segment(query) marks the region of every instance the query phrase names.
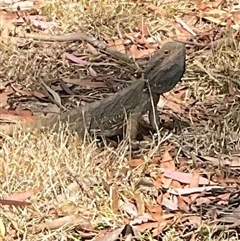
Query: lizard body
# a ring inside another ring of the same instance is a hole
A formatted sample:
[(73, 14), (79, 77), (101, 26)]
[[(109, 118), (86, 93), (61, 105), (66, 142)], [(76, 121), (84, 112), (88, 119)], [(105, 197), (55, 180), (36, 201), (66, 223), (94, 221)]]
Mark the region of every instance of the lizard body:
[[(108, 137), (123, 133), (122, 132), (123, 126), (126, 117), (129, 117), (130, 123), (131, 128), (130, 133), (131, 138), (135, 139), (137, 132), (137, 128), (138, 118), (149, 110), (150, 112), (155, 111), (155, 108), (151, 108), (151, 100), (148, 92), (143, 92), (145, 85), (145, 81), (141, 79), (134, 82), (131, 86), (131, 88), (126, 88), (119, 92), (118, 92), (111, 96), (100, 101), (89, 104), (85, 107), (74, 108), (73, 110), (70, 110), (60, 115), (59, 119), (60, 123), (68, 121), (70, 129), (75, 131), (81, 136), (85, 135), (85, 129), (92, 134), (95, 133)], [(156, 106), (159, 98), (153, 98), (154, 107)], [(55, 119), (52, 123), (56, 123)], [(152, 126), (154, 127), (154, 123), (152, 122)]]
[(159, 99), (159, 95), (168, 91), (174, 87), (181, 78), (185, 70), (185, 48), (184, 44), (176, 42), (168, 42), (161, 49), (157, 51), (149, 62), (144, 73), (144, 78), (135, 81), (128, 87), (100, 101), (94, 102), (82, 107), (77, 107), (52, 118), (41, 118), (23, 125), (32, 128), (39, 128), (45, 126), (58, 128), (59, 123), (69, 123), (70, 130), (76, 131), (81, 138), (85, 135), (86, 130), (90, 133), (96, 133), (108, 137), (121, 134), (126, 117), (128, 118), (130, 125), (130, 138), (135, 139), (138, 127), (138, 118), (149, 110), (149, 117), (151, 125), (155, 130), (160, 123), (156, 108)]

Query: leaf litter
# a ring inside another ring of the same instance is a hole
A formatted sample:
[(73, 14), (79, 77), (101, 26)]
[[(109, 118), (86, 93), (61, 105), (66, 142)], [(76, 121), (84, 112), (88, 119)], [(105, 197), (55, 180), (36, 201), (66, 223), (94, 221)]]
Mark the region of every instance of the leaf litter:
[[(123, 235), (129, 239), (133, 236), (149, 238), (156, 237), (168, 240), (195, 240), (210, 237), (214, 240), (228, 240), (239, 232), (239, 152), (240, 148), (239, 89), (238, 81), (240, 57), (238, 49), (239, 29), (238, 5), (233, 2), (210, 2), (194, 1), (190, 3), (169, 1), (162, 3), (135, 1), (121, 2), (107, 0), (100, 2), (63, 3), (60, 9), (54, 8), (51, 2), (19, 2), (11, 9), (2, 8), (1, 20), (3, 24), (1, 45), (2, 53), (1, 80), (6, 83), (14, 83), (14, 86), (1, 85), (0, 94), (4, 95), (0, 100), (0, 119), (11, 123), (21, 119), (27, 121), (35, 117), (29, 104), (30, 99), (41, 105), (48, 114), (59, 105), (69, 108), (85, 101), (90, 102), (101, 99), (118, 87), (119, 83), (129, 84), (132, 76), (139, 71), (138, 59), (144, 60), (165, 42), (173, 39), (185, 42), (188, 48), (187, 71), (180, 86), (184, 88), (181, 94), (177, 88), (168, 95), (160, 98), (160, 116), (168, 115), (161, 131), (162, 144), (153, 150), (143, 150), (134, 158), (126, 153), (126, 143), (122, 143), (115, 149), (108, 147), (100, 150), (95, 143), (86, 144), (63, 129), (58, 133), (17, 131), (11, 139), (1, 134), (0, 154), (2, 179), (2, 202), (1, 235), (14, 240), (25, 231), (28, 240), (36, 239), (45, 240), (47, 236), (54, 240), (63, 236), (71, 240), (75, 237), (89, 239), (115, 240)], [(130, 56), (133, 61), (127, 62), (108, 55), (94, 45), (82, 41), (44, 42), (25, 37), (27, 33), (43, 36), (47, 34), (57, 35), (79, 32), (79, 25), (81, 32), (100, 38), (110, 49), (119, 51)], [(28, 197), (29, 202), (18, 200), (10, 200), (11, 195), (18, 197), (19, 193)], [(11, 207), (26, 204), (30, 207), (12, 212)], [(45, 83), (45, 88), (50, 96), (43, 92), (39, 84), (40, 80)], [(29, 194), (28, 190), (34, 190), (39, 186), (44, 187), (40, 192)], [(66, 83), (64, 87), (59, 78)], [(171, 121), (174, 125), (166, 125)], [(22, 41), (19, 45), (15, 40)]]

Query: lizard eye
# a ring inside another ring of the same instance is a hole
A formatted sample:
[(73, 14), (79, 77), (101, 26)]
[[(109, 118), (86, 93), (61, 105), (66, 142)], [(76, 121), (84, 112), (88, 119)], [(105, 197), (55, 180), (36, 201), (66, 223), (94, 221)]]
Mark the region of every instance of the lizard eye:
[(164, 50), (164, 54), (167, 55), (169, 54), (169, 51), (168, 50)]

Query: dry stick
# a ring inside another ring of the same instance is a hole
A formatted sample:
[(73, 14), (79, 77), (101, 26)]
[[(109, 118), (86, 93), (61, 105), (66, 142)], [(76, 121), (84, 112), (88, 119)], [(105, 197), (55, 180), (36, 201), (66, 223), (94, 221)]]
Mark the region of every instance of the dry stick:
[[(89, 43), (95, 47), (101, 50), (105, 50), (111, 54), (119, 54), (123, 57), (129, 61), (129, 57), (128, 56), (117, 51), (112, 50), (107, 47), (107, 44), (102, 41), (96, 39), (95, 37), (87, 35), (84, 33), (75, 33), (60, 35), (44, 35), (38, 34), (32, 33), (34, 34), (25, 33), (27, 34), (20, 34), (19, 37), (24, 38), (31, 38), (35, 40), (49, 41), (54, 42), (77, 41), (82, 40), (80, 41), (85, 41)], [(229, 45), (233, 43), (234, 43), (234, 39), (230, 38), (222, 38), (207, 44), (194, 42), (189, 41), (179, 40), (176, 39), (175, 41), (198, 46), (206, 47), (210, 47), (214, 48), (219, 47), (224, 44)]]
[(20, 39), (21, 38), (29, 38), (29, 39), (46, 41), (55, 42), (75, 41), (83, 41), (87, 42), (97, 48), (101, 51), (109, 54), (116, 58), (128, 63), (132, 61), (131, 60), (127, 55), (117, 51), (115, 51), (106, 46), (108, 45), (102, 41), (99, 40), (92, 36), (87, 35), (84, 33), (75, 33), (60, 35), (43, 35), (34, 33), (30, 34), (31, 33), (27, 33), (25, 34), (19, 34)]
[(83, 33), (76, 33), (61, 35), (44, 35), (38, 34), (32, 33), (34, 34), (25, 33), (27, 34), (20, 34), (19, 37), (24, 38), (31, 38), (37, 40), (48, 41), (55, 42), (74, 41), (79, 41), (77, 40), (85, 41), (100, 49), (106, 49), (106, 44), (103, 42), (102, 42), (91, 36), (89, 36)]
[(235, 40), (230, 38), (221, 38), (223, 39), (219, 39), (210, 43), (202, 43), (187, 41), (181, 40), (177, 40), (177, 39), (174, 41), (179, 42), (186, 44), (198, 46), (203, 47), (215, 48), (219, 48), (223, 45), (229, 45), (233, 44)]

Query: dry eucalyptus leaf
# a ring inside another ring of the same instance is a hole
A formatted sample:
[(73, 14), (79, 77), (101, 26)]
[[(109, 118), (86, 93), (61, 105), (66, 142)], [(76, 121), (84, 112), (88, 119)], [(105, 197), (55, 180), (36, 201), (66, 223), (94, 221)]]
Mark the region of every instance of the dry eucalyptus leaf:
[(7, 106), (8, 102), (7, 104), (8, 97), (8, 94), (6, 93), (0, 93), (0, 108)]
[(92, 81), (89, 79), (77, 79), (63, 78), (63, 81), (67, 83), (77, 85), (86, 87), (91, 88), (96, 88), (107, 87), (107, 85), (103, 82), (98, 82)]
[(42, 83), (50, 94), (51, 94), (54, 99), (58, 105), (64, 109), (66, 108), (62, 105), (60, 96), (59, 96), (57, 92), (56, 92), (44, 83)]

